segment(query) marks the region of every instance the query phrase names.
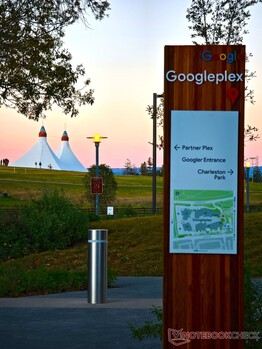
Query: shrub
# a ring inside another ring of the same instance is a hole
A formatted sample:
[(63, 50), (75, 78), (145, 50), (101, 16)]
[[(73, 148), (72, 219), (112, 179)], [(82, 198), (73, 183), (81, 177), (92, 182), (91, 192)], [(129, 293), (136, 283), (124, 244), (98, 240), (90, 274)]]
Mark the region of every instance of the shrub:
[[(101, 208), (104, 208), (114, 202), (116, 196), (117, 186), (117, 182), (115, 178), (114, 174), (111, 168), (105, 164), (101, 164), (99, 167), (99, 175), (103, 180), (103, 191), (101, 195), (99, 195), (99, 203)], [(91, 203), (95, 209), (96, 195), (91, 193), (91, 184), (92, 178), (96, 177), (96, 166), (94, 165), (89, 168), (89, 170), (85, 175), (83, 180), (86, 191), (86, 197), (89, 203)]]
[(132, 217), (138, 216), (137, 215), (136, 210), (132, 207), (128, 206), (130, 207), (125, 207), (117, 214), (117, 218)]
[(153, 314), (156, 319), (156, 321), (150, 320), (145, 320), (144, 325), (140, 327), (136, 327), (135, 325), (131, 324), (129, 324), (129, 329), (130, 329), (132, 333), (133, 339), (140, 341), (141, 341), (149, 337), (154, 338), (158, 338), (162, 340), (162, 307), (159, 307), (153, 306), (151, 313)]
[(23, 256), (33, 252), (38, 252), (48, 250), (61, 249), (72, 245), (86, 238), (88, 227), (88, 215), (76, 207), (60, 193), (56, 192), (46, 193), (38, 200), (27, 203), (22, 209), (18, 217), (10, 224), (0, 224), (0, 260)]
[[(87, 270), (78, 271), (68, 270), (51, 270), (47, 269), (42, 265), (32, 269), (25, 266), (21, 263), (13, 262), (8, 262), (4, 265), (0, 266), (0, 297), (17, 297), (27, 295), (56, 293), (72, 291), (87, 290), (88, 288)], [(110, 288), (115, 281), (116, 277), (115, 273), (108, 267), (108, 285)]]
[[(246, 261), (245, 265), (244, 284), (244, 325), (245, 331), (258, 332), (261, 337), (262, 332), (262, 328), (261, 324), (262, 318), (262, 294), (261, 290), (257, 284), (252, 281), (250, 274), (250, 269), (248, 264)], [(144, 325), (142, 326), (136, 326), (132, 324), (129, 324), (129, 327), (132, 333), (133, 339), (141, 341), (149, 337), (158, 338), (162, 340), (162, 307), (153, 307), (152, 314), (156, 317), (155, 321), (149, 320), (145, 320)], [(261, 348), (261, 342), (253, 339), (254, 340), (245, 340), (245, 349), (257, 349)]]

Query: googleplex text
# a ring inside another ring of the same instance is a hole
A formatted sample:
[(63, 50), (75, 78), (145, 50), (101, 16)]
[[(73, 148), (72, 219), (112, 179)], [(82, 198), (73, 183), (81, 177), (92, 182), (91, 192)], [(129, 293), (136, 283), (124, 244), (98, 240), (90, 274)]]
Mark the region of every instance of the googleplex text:
[(204, 72), (194, 74), (192, 73), (184, 74), (186, 73), (178, 73), (177, 74), (175, 70), (168, 70), (166, 74), (166, 79), (170, 82), (185, 82), (185, 81), (189, 82), (193, 82), (198, 85), (201, 85), (206, 82), (210, 82), (213, 83), (214, 81), (217, 86), (220, 83), (229, 81), (230, 82), (236, 82), (243, 81), (244, 78), (243, 73), (228, 73), (227, 69), (224, 72), (220, 73), (208, 73), (207, 70), (202, 71)]
[[(227, 69), (222, 72), (215, 73), (209, 72), (205, 69), (203, 72), (193, 73), (189, 73), (177, 72), (173, 69), (167, 71), (166, 76), (167, 81), (172, 82), (193, 82), (198, 85), (202, 85), (206, 82), (214, 83), (217, 85), (223, 82), (244, 82), (244, 73), (228, 73)], [(204, 50), (201, 55), (201, 59), (205, 62), (218, 61), (224, 61), (229, 64), (236, 63), (234, 62), (245, 60), (245, 55), (235, 51), (230, 53), (214, 53), (209, 50)]]

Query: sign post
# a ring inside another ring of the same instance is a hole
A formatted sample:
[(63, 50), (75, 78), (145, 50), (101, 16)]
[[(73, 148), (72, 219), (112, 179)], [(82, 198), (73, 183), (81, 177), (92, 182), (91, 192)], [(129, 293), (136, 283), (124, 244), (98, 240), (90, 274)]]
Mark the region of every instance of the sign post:
[(229, 46), (165, 46), (165, 77), (164, 100), (165, 105), (164, 128), (165, 147), (164, 152), (164, 250), (163, 349), (170, 349), (178, 345), (186, 349), (240, 349), (244, 345), (240, 335), (243, 330), (243, 216), (244, 104), (245, 47), (241, 45)]
[(103, 178), (101, 177), (92, 177), (91, 180), (91, 193), (97, 195), (101, 195), (103, 192)]

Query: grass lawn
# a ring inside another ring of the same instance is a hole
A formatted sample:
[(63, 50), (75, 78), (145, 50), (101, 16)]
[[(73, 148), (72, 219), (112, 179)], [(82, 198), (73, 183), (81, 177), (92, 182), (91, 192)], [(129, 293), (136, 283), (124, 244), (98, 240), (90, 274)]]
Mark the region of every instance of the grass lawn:
[(262, 278), (262, 212), (255, 213), (245, 213), (245, 233), (244, 240), (245, 256), (250, 264), (251, 272), (251, 277), (258, 277)]
[[(0, 264), (0, 296), (17, 296), (25, 293), (29, 294), (70, 291), (75, 290), (87, 289), (87, 253), (88, 247), (87, 243), (82, 243), (64, 250), (49, 251), (37, 254), (33, 254), (20, 259), (12, 260)], [(97, 222), (91, 224), (90, 228), (104, 228), (109, 229), (108, 250), (109, 279), (112, 281), (114, 276), (157, 276), (162, 275), (162, 220), (161, 216), (147, 216), (149, 217), (129, 218)], [(64, 276), (64, 281), (61, 282), (60, 274)], [(41, 278), (45, 280), (45, 282), (41, 281)]]
[[(33, 254), (20, 259), (8, 261), (0, 264), (0, 296), (24, 294), (25, 292), (32, 293), (58, 292), (66, 290), (86, 289), (87, 281), (87, 242), (66, 249)], [(109, 261), (110, 273), (121, 276), (157, 276), (162, 275), (162, 215), (105, 220), (91, 223), (89, 228), (104, 228), (109, 230)], [(67, 197), (84, 207), (86, 204), (84, 196), (83, 173), (34, 169), (18, 169), (0, 166), (0, 193), (6, 190), (9, 194), (7, 198), (0, 197), (0, 208), (16, 207), (22, 201), (40, 197), (44, 190), (51, 190), (56, 189), (63, 190)], [(152, 178), (145, 176), (116, 176), (118, 187), (117, 198), (115, 204), (121, 206), (151, 207), (151, 200)], [(250, 212), (245, 214), (245, 257), (249, 264), (252, 277), (262, 277), (262, 236), (261, 232), (262, 222), (262, 212)], [(262, 205), (262, 183), (250, 183), (250, 205)], [(157, 177), (157, 206), (162, 208), (163, 178)], [(69, 280), (65, 283), (58, 280)], [(41, 280), (46, 280), (46, 285)]]
[[(4, 198), (0, 197), (0, 207), (15, 207), (21, 205), (26, 200), (39, 198), (43, 193), (43, 191), (63, 191), (68, 198), (74, 203), (76, 203), (84, 208), (88, 206), (85, 196), (85, 188), (83, 184), (83, 180), (84, 174), (75, 172), (37, 169), (31, 169), (17, 168), (0, 166), (0, 193), (7, 191), (10, 198)], [(152, 200), (152, 177), (148, 176), (119, 176), (115, 176), (118, 187), (116, 201), (112, 204), (115, 206), (127, 206), (150, 207)], [(163, 177), (157, 177), (157, 205), (162, 207)]]
[[(0, 265), (0, 282), (2, 289), (0, 287), (0, 296), (15, 296), (25, 293), (26, 287), (29, 294), (40, 293), (45, 293), (51, 291), (61, 292), (67, 290), (75, 290), (86, 289), (87, 285), (87, 253), (88, 247), (87, 243), (82, 243), (63, 250), (49, 251), (31, 255), (20, 259), (8, 261)], [(89, 228), (98, 229), (109, 229), (108, 248), (108, 262), (110, 270), (110, 275), (123, 276), (161, 276), (163, 263), (162, 242), (163, 238), (162, 233), (162, 216), (160, 215), (142, 217), (126, 218), (93, 222)], [(249, 213), (245, 215), (245, 247), (246, 259), (250, 266), (251, 277), (262, 277), (262, 236), (259, 229), (262, 225), (262, 212), (258, 213)], [(38, 280), (42, 277), (47, 281), (47, 285)], [(60, 273), (68, 282), (61, 282)], [(47, 276), (50, 271), (50, 281)], [(28, 281), (28, 279), (32, 281), (31, 285)], [(7, 292), (7, 286), (10, 287)], [(31, 280), (35, 279), (35, 283)]]

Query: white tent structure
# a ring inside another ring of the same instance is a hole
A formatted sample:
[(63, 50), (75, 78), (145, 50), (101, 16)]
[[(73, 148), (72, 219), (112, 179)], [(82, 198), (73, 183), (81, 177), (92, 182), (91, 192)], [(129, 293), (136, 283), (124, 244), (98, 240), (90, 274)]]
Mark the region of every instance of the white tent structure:
[(87, 170), (77, 158), (73, 152), (71, 148), (69, 143), (69, 139), (68, 135), (66, 131), (64, 131), (61, 138), (61, 143), (60, 147), (56, 153), (56, 155), (66, 170), (81, 172), (87, 172)]
[(18, 168), (19, 167), (39, 168), (48, 169), (65, 170), (65, 167), (57, 157), (50, 147), (47, 141), (47, 134), (44, 126), (42, 126), (39, 133), (39, 137), (37, 143), (25, 154), (20, 158), (10, 165)]

